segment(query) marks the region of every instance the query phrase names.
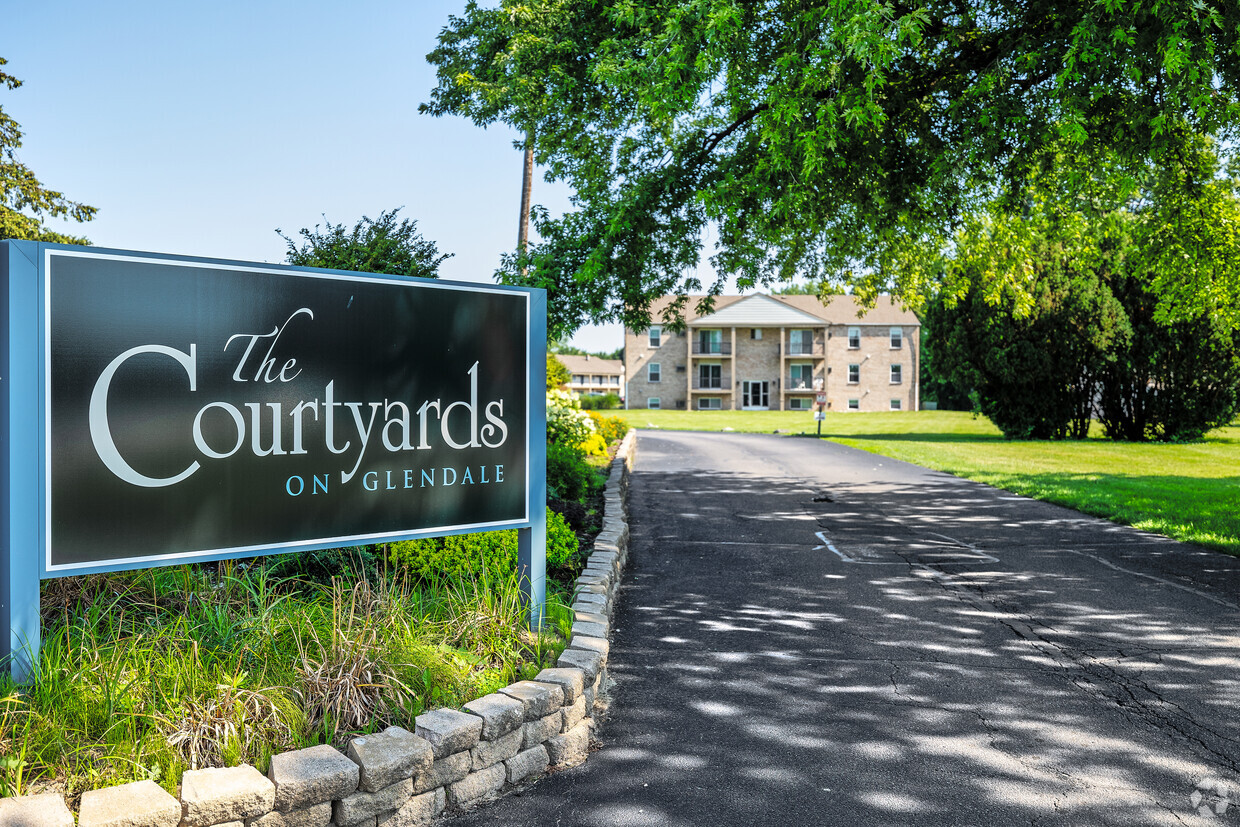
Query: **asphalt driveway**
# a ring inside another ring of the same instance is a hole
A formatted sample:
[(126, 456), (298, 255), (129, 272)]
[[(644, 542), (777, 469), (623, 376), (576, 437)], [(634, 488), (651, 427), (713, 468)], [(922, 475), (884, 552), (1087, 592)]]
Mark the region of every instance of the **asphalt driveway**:
[(1240, 822), (1240, 560), (813, 438), (657, 432), (641, 433), (631, 491), (632, 545), (610, 653), (614, 703), (598, 750), (583, 767), (555, 774), (525, 792), (453, 820), (454, 825), (505, 825), (1204, 824)]

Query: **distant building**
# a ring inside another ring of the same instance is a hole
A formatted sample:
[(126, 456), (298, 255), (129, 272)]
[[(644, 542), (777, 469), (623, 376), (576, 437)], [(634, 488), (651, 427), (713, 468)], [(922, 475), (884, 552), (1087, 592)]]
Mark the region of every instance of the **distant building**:
[[(915, 315), (881, 296), (874, 308), (858, 316), (859, 306), (851, 296), (837, 296), (824, 303), (812, 295), (716, 296), (714, 313), (699, 317), (692, 311), (698, 297), (691, 297), (686, 310), (687, 331), (677, 335), (657, 323), (642, 331), (625, 330), (626, 407), (704, 410), (812, 410), (818, 392), (826, 393), (827, 409), (838, 411), (910, 411), (919, 409), (920, 324)], [(652, 305), (651, 316), (657, 320), (671, 298), (666, 296)]]
[(625, 364), (620, 360), (604, 359), (588, 355), (581, 356), (577, 355), (557, 354), (556, 358), (567, 368), (571, 375), (569, 385), (569, 389), (580, 394), (601, 395), (611, 393), (623, 398), (624, 388)]

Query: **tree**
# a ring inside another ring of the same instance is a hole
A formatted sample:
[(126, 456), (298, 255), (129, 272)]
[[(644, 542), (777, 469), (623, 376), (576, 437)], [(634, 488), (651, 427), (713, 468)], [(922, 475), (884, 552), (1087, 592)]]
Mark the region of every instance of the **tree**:
[(782, 283), (772, 288), (771, 292), (775, 295), (809, 295), (822, 297), (831, 293), (835, 286), (826, 282), (808, 283)]
[(1093, 168), (1090, 188), (1066, 188), (1065, 181), (1082, 178), (1071, 159), (1061, 154), (1034, 180), (1020, 213), (996, 205), (966, 220), (942, 261), (941, 294), (927, 312), (927, 361), (935, 375), (969, 384), (979, 392), (982, 408), (1008, 436), (1084, 436), (1092, 414), (1101, 419), (1108, 437), (1131, 440), (1180, 440), (1197, 438), (1234, 417), (1240, 398), (1240, 314), (1227, 298), (1240, 280), (1240, 196), (1234, 175), (1223, 169), (1210, 142), (1188, 138), (1168, 163), (1149, 167), (1131, 189), (1120, 184), (1110, 169)]
[(980, 285), (955, 303), (942, 298), (930, 304), (926, 315), (935, 335), (933, 371), (942, 382), (976, 389), (981, 410), (1010, 439), (1034, 439), (1085, 438), (1088, 434), (1099, 370), (1106, 364), (1113, 343), (1127, 334), (1125, 316), (1097, 271), (1091, 268), (1077, 269), (1071, 260), (1050, 258), (1039, 268), (1031, 291), (1032, 307), (1018, 313), (1011, 295), (997, 303), (988, 302)]
[(571, 380), (571, 374), (567, 367), (552, 353), (548, 353), (546, 363), (546, 380), (547, 390), (553, 390), (569, 384)]
[(1240, 327), (1240, 166), (1233, 157), (1229, 165), (1214, 143), (1200, 139), (1187, 139), (1168, 161), (1151, 170), (1129, 208), (1139, 218), (1137, 246), (1141, 254), (1135, 265), (1145, 275), (1144, 282), (1156, 298), (1153, 318), (1162, 325), (1212, 318), (1233, 328)]
[(452, 255), (439, 253), (436, 243), (425, 239), (417, 232), (417, 222), (409, 218), (396, 222), (400, 207), (389, 211), (381, 212), (375, 221), (365, 216), (349, 231), (341, 224), (333, 225), (324, 218), (325, 230), (316, 225), (312, 231), (303, 227), (298, 233), (304, 241), (300, 244), (277, 228), (276, 232), (287, 242), (286, 262), (293, 265), (430, 278), (437, 278), (439, 265)]
[[(500, 0), (496, 9), (470, 2), (462, 16), (450, 18), (430, 59), (439, 79), (424, 112), (465, 115), (481, 125), (502, 121), (531, 137), (538, 162), (574, 189), (573, 208), (560, 218), (534, 210), (540, 242), (504, 260), (501, 277), (548, 288), (553, 331), (571, 330), (584, 321), (621, 320), (634, 329), (648, 324), (651, 301), (660, 294), (706, 292), (708, 302), (733, 275), (741, 289), (793, 278), (849, 282), (863, 299), (893, 289), (914, 302), (931, 291), (921, 269), (905, 266), (950, 233), (962, 213), (1000, 194), (1018, 205), (1031, 168), (1049, 145), (1066, 145), (1077, 158), (1113, 155), (1124, 170), (1164, 156), (1188, 134), (1222, 135), (1240, 123), (1240, 6), (1230, 0), (1151, 4), (1128, 0), (1010, 0), (906, 3), (709, 0)], [(704, 288), (697, 276), (703, 229), (717, 227), (719, 242), (710, 260), (717, 277)]]
[(946, 339), (947, 332), (938, 330), (938, 325), (950, 323), (948, 317), (940, 303), (932, 299), (925, 310), (918, 315), (921, 326), (922, 353), (918, 362), (920, 399), (923, 407), (928, 407), (927, 403), (933, 403), (937, 410), (980, 411), (980, 404), (969, 385), (960, 383), (972, 381), (972, 377), (953, 370), (940, 353), (940, 349), (951, 347), (951, 342)]
[[(89, 244), (88, 239), (64, 234), (48, 229), (43, 222), (48, 218), (64, 218), (79, 222), (89, 221), (96, 215), (97, 208), (69, 200), (62, 193), (46, 188), (28, 167), (17, 159), (16, 151), (22, 146), (20, 125), (0, 108), (0, 239), (19, 239), (76, 244)], [(13, 90), (19, 88), (23, 82), (0, 70), (0, 86)], [(0, 58), (0, 68), (8, 63), (5, 59)]]
[(1183, 441), (1199, 439), (1210, 429), (1230, 423), (1240, 410), (1240, 331), (1216, 315), (1164, 324), (1157, 320), (1158, 298), (1150, 281), (1141, 274), (1119, 278), (1111, 287), (1124, 309), (1132, 334), (1115, 345), (1111, 358), (1099, 374), (1098, 414), (1109, 438), (1133, 441)]
[(1240, 305), (1236, 300), (1240, 278), (1240, 193), (1236, 169), (1225, 169), (1209, 141), (1187, 141), (1171, 163), (1153, 169), (1130, 204), (1133, 245), (1125, 266), (1112, 280), (1110, 288), (1124, 308), (1133, 334), (1115, 348), (1110, 363), (1100, 376), (1099, 415), (1108, 435), (1116, 439), (1178, 441), (1197, 439), (1215, 427), (1229, 423), (1240, 409)]
[(590, 356), (610, 360), (623, 360), (623, 346), (612, 351), (588, 351), (582, 348), (572, 345), (555, 343), (552, 347), (553, 351), (557, 354), (562, 355), (569, 355)]

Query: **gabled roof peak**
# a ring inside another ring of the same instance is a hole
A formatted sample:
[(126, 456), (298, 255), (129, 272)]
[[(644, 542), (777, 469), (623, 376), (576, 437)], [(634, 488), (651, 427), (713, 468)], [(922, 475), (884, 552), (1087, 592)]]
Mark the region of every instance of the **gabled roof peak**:
[(826, 320), (791, 306), (771, 296), (764, 294), (754, 294), (742, 298), (727, 305), (712, 313), (689, 322), (689, 327), (710, 327), (714, 326), (743, 327), (772, 327), (806, 325), (821, 326)]

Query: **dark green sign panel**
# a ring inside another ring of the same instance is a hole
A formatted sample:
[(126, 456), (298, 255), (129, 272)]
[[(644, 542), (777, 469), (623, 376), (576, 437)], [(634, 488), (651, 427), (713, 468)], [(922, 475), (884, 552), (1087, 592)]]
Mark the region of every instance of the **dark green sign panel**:
[(285, 550), (323, 544), (347, 545), (422, 534), (529, 525), (530, 295), (526, 291), (348, 274), (49, 249), (44, 280), (47, 541), (43, 571), (49, 575)]

